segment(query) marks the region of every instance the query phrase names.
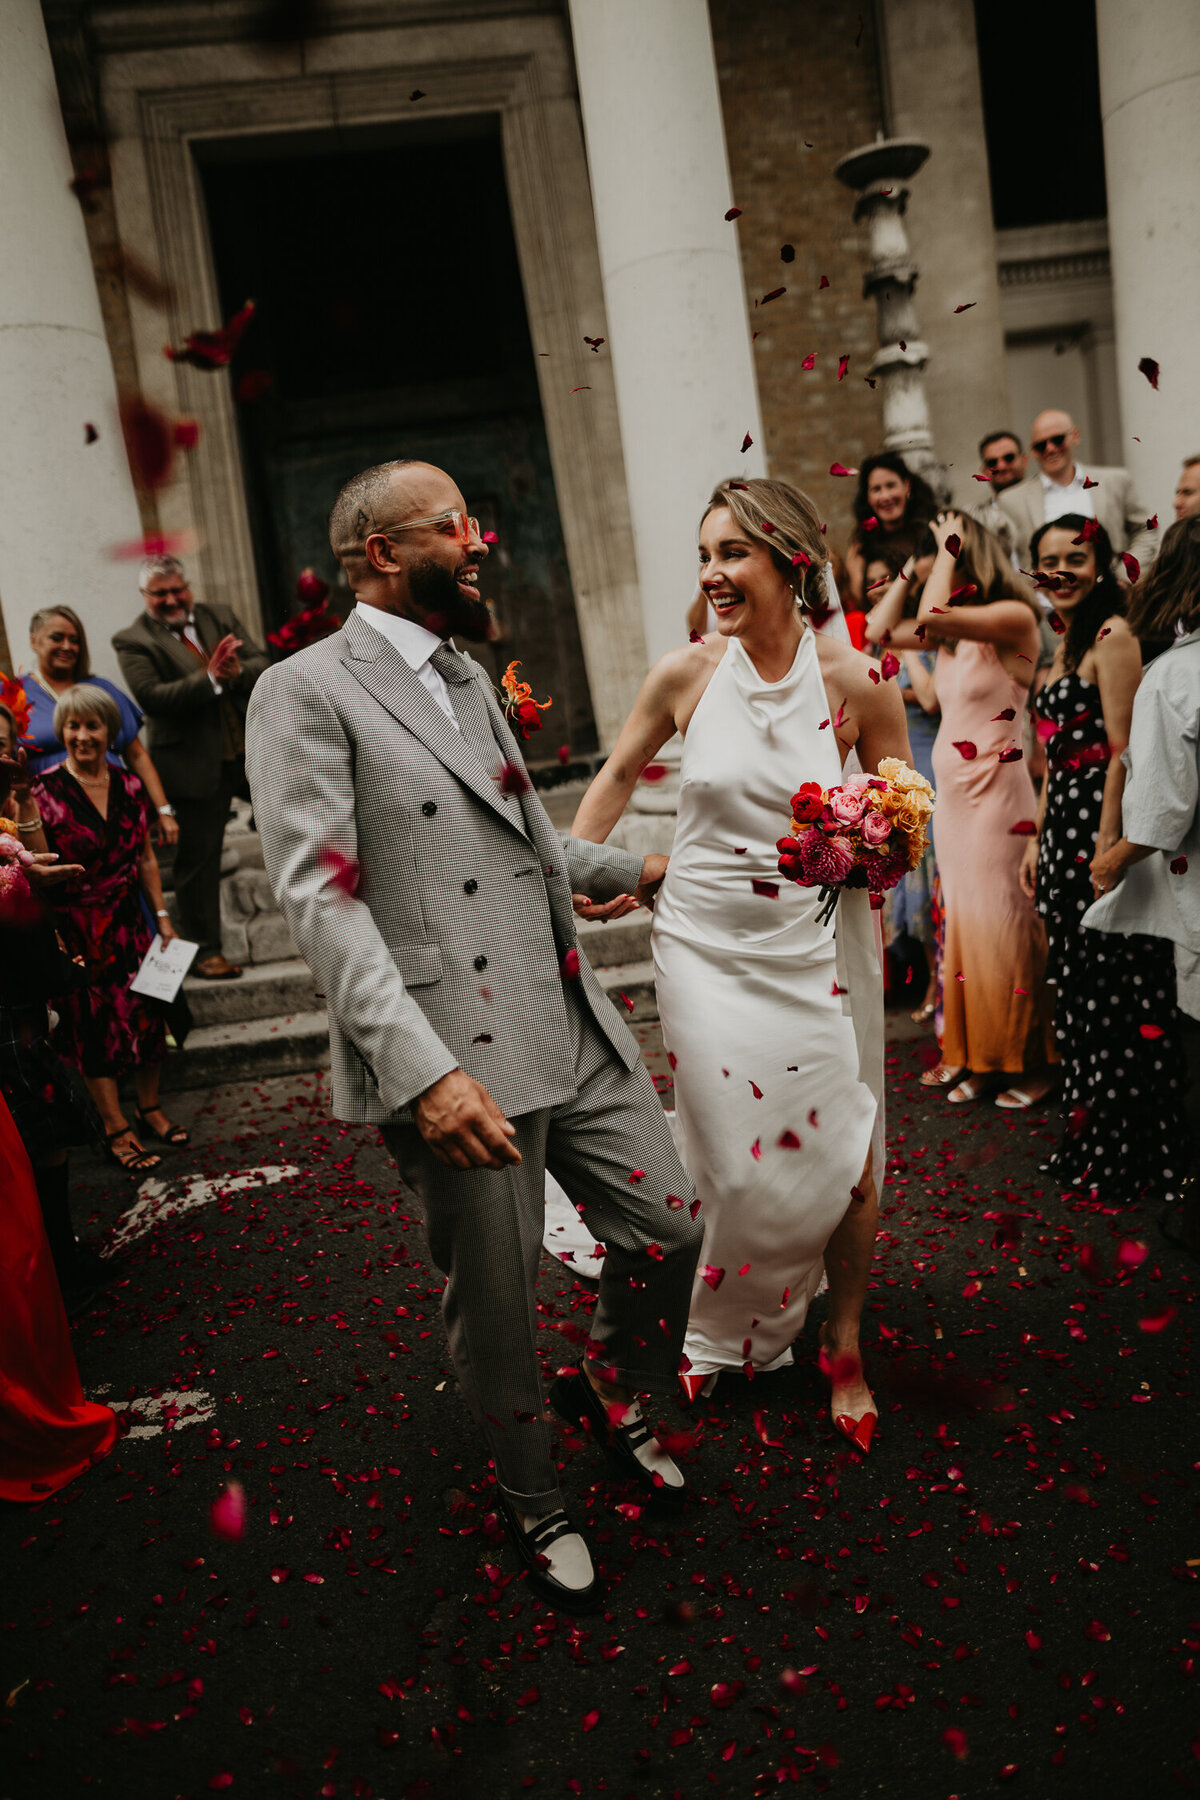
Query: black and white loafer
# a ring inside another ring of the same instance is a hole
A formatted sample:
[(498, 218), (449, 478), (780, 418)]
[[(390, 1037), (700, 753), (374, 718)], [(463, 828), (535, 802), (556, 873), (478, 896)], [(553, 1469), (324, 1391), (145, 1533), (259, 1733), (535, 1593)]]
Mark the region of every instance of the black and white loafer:
[(603, 1602), (604, 1592), (587, 1545), (564, 1511), (558, 1508), (526, 1529), (507, 1496), (497, 1488), (497, 1510), (523, 1566), (527, 1587), (547, 1604), (566, 1613), (596, 1610)]
[(578, 1364), (572, 1373), (557, 1376), (549, 1391), (550, 1404), (565, 1421), (587, 1424), (612, 1467), (624, 1477), (637, 1483), (651, 1505), (663, 1512), (679, 1512), (683, 1507), (688, 1493), (682, 1472), (652, 1434), (635, 1399), (616, 1423), (610, 1418), (609, 1409)]

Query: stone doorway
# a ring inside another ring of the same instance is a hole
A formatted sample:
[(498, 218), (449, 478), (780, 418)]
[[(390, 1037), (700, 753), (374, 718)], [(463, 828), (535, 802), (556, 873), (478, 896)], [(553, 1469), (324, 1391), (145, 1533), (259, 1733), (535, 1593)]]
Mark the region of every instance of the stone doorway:
[[(547, 753), (568, 742), (573, 754), (593, 752), (597, 740), (505, 181), (499, 118), (494, 114), (407, 124), (210, 141), (196, 148), (221, 310), (226, 317), (251, 296), (258, 308), (234, 368), (233, 391), (264, 628), (287, 618), (299, 570), (310, 565), (332, 583), (339, 577), (324, 532), (328, 507), (342, 479), (373, 461), (407, 455), (434, 461), (455, 475), (474, 514), (500, 539), (488, 560), (486, 590), (495, 601), (505, 636), (492, 661), (518, 656), (536, 692), (555, 697)], [(344, 588), (334, 593), (343, 613), (350, 599)]]

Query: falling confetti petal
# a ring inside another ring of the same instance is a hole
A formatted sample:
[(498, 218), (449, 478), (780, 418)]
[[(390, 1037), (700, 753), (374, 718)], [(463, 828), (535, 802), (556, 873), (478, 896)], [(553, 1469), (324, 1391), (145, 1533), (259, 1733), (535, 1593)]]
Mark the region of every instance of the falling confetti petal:
[(1138, 361), (1138, 369), (1145, 377), (1153, 389), (1157, 390), (1159, 385), (1160, 366), (1153, 358), (1144, 357)]

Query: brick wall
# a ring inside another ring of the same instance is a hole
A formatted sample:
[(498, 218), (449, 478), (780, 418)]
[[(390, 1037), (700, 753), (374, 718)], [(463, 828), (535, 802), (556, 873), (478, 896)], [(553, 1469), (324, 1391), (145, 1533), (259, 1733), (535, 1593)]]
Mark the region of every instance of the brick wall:
[[(770, 473), (808, 491), (828, 523), (830, 544), (843, 551), (850, 530), (853, 482), (827, 473), (833, 460), (854, 467), (881, 442), (879, 395), (864, 380), (876, 347), (874, 304), (863, 300), (864, 238), (851, 217), (854, 196), (832, 174), (839, 157), (874, 138), (881, 125), (879, 70), (871, 7), (865, 0), (709, 0), (735, 203), (744, 210), (736, 223), (746, 283)], [(753, 303), (782, 284), (787, 294), (763, 307)], [(795, 247), (795, 261), (781, 262), (780, 249), (787, 242)], [(850, 354), (844, 381), (836, 382), (839, 357)], [(800, 365), (815, 350), (818, 360), (810, 373)]]

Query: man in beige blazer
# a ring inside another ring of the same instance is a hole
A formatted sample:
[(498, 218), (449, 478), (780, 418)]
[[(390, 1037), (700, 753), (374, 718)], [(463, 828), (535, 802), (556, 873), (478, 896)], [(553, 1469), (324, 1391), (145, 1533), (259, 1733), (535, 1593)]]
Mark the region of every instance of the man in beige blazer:
[[(1083, 466), (1075, 457), (1081, 434), (1068, 412), (1052, 409), (1037, 415), (1031, 430), (1031, 450), (1039, 466), (1037, 473), (996, 495), (999, 504), (1013, 521), (1019, 565), (1026, 570), (1030, 569), (1031, 539), (1042, 524), (1069, 513), (1096, 518), (1108, 534), (1117, 557), (1127, 551), (1146, 567), (1157, 549), (1156, 531), (1150, 527), (1147, 510), (1135, 495), (1131, 476), (1123, 467)], [(1116, 574), (1124, 581), (1126, 572), (1119, 567)]]

